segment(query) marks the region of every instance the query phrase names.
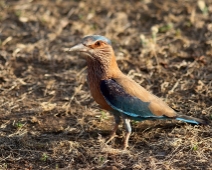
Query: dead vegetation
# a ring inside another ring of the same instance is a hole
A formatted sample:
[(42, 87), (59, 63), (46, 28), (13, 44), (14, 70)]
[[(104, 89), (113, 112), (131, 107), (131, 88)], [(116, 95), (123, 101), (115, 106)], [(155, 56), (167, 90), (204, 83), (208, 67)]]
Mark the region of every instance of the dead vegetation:
[(172, 107), (188, 115), (205, 119), (211, 122), (212, 114), (212, 28), (211, 20), (212, 16), (212, 2), (208, 0), (179, 0), (175, 1), (163, 0), (134, 0), (130, 2), (118, 0), (98, 1), (40, 0), (2, 0), (0, 4), (0, 91), (1, 95), (0, 102), (0, 169), (79, 169), (84, 170), (91, 169), (95, 170), (164, 169), (171, 170), (194, 169), (209, 170), (212, 166), (212, 131), (210, 126), (193, 126), (175, 121), (133, 122), (133, 133), (130, 139), (130, 148), (126, 151), (121, 150), (124, 128), (120, 130), (116, 139), (108, 145), (104, 143), (109, 135), (113, 121), (111, 116), (99, 109), (90, 96), (86, 82), (86, 66), (83, 58), (63, 51), (63, 47), (69, 47), (77, 43), (84, 36), (90, 34), (103, 34), (112, 40), (120, 68), (127, 74), (153, 93), (163, 98)]

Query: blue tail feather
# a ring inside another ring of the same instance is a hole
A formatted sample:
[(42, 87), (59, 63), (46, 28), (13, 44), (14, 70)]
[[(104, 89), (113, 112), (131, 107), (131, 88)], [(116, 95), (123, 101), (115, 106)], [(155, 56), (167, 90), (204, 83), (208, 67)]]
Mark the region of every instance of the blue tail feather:
[(194, 120), (190, 120), (182, 118), (178, 118), (180, 117), (176, 118), (176, 120), (178, 120), (189, 123), (195, 124), (199, 125), (197, 124), (201, 124), (200, 123)]

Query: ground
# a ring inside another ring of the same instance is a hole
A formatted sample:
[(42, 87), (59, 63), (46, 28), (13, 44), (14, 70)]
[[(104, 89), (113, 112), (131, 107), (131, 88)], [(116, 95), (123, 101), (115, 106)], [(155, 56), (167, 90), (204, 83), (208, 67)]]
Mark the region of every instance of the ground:
[(195, 126), (177, 121), (156, 121), (132, 122), (133, 132), (130, 139), (130, 147), (126, 150), (121, 150), (125, 131), (121, 125), (116, 139), (108, 144), (104, 144), (108, 138), (114, 123), (113, 118), (105, 111), (100, 109), (90, 95), (86, 79), (86, 64), (81, 54), (65, 52), (63, 48), (68, 48), (80, 42), (81, 38), (90, 34), (101, 34), (111, 39), (119, 65), (122, 71), (150, 91), (163, 99), (173, 108), (187, 115), (205, 119), (210, 123), (212, 118), (212, 4), (211, 0), (177, 0), (173, 1), (167, 0), (137, 0), (129, 1), (115, 0), (100, 1), (38, 0), (0, 0), (0, 143), (0, 169), (42, 169), (117, 170), (157, 169), (166, 170), (181, 170), (185, 169), (208, 170), (212, 168), (212, 126)]

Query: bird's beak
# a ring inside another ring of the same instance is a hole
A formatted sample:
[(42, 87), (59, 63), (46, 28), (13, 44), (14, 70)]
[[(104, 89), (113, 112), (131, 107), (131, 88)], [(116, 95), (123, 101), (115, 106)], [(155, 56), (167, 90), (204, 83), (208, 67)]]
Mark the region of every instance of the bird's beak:
[(79, 44), (78, 44), (74, 46), (71, 48), (67, 49), (67, 51), (72, 51), (85, 52), (89, 52), (89, 48), (84, 45), (81, 43)]

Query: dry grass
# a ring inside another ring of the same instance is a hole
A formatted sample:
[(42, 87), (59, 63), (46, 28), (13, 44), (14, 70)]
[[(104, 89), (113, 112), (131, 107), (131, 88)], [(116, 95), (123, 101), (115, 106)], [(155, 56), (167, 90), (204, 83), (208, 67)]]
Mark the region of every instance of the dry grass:
[(127, 74), (153, 93), (163, 98), (172, 107), (188, 115), (206, 119), (211, 122), (212, 116), (212, 28), (211, 20), (212, 14), (212, 4), (210, 0), (201, 1), (189, 0), (171, 1), (167, 0), (117, 1), (101, 1), (23, 0), (19, 1), (0, 1), (0, 91), (1, 95), (0, 102), (0, 169), (78, 169), (109, 170), (164, 169), (171, 170), (194, 169), (209, 170), (212, 166), (212, 130), (210, 126), (193, 126), (176, 121), (132, 122), (133, 133), (130, 139), (130, 148), (126, 151), (121, 150), (124, 128), (120, 127), (117, 138), (108, 145), (104, 143), (109, 135), (113, 122), (112, 117), (107, 113), (99, 109), (90, 96), (86, 82), (86, 68), (85, 61), (77, 55), (69, 54), (63, 51), (63, 47), (69, 47), (77, 43), (84, 35), (93, 34), (103, 34), (112, 40), (120, 68)]

